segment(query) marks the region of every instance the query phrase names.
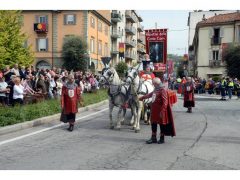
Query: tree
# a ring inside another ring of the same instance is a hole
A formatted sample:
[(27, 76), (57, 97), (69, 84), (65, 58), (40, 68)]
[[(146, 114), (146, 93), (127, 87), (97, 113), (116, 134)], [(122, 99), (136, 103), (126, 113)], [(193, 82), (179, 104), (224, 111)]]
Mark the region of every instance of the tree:
[(128, 70), (128, 66), (127, 63), (126, 63), (122, 61), (118, 63), (115, 68), (116, 68), (116, 70), (119, 75), (119, 77), (123, 77), (127, 70)]
[(11, 65), (17, 64), (16, 63), (20, 65), (27, 66), (31, 65), (34, 59), (33, 53), (30, 46), (25, 46), (25, 45), (27, 38), (26, 34), (21, 32), (22, 19), (21, 12), (22, 11), (13, 11), (1, 10), (0, 13), (0, 68), (2, 68), (8, 65), (13, 66)]
[(230, 46), (226, 51), (226, 53), (225, 53), (223, 58), (226, 62), (226, 71), (228, 76), (232, 77), (236, 78), (235, 77), (239, 79), (240, 77), (240, 70), (239, 72), (240, 66), (240, 46)]
[(77, 36), (69, 36), (64, 39), (63, 51), (62, 54), (64, 61), (64, 62), (63, 66), (68, 70), (79, 70), (86, 71), (88, 67), (88, 58), (90, 57), (87, 57), (87, 44), (81, 37)]

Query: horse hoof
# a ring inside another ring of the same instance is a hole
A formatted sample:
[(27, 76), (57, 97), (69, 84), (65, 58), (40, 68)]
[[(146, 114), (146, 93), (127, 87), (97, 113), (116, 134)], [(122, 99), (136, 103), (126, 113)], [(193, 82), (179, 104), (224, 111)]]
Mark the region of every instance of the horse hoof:
[(139, 133), (141, 131), (139, 129), (135, 129), (135, 133)]
[(110, 129), (114, 129), (114, 126), (110, 126)]
[(135, 127), (130, 128), (133, 130), (135, 130)]
[(120, 127), (116, 127), (115, 129), (120, 131), (121, 128)]

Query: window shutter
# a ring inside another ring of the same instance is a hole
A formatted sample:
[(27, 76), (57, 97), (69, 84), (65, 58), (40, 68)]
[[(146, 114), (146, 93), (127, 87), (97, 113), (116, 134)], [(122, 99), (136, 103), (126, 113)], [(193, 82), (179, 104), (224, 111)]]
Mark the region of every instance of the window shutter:
[(210, 29), (209, 27), (209, 38), (212, 38), (214, 33), (213, 30), (212, 26)]
[(46, 22), (44, 23), (48, 24), (48, 15), (46, 15)]
[(222, 26), (220, 29), (220, 37), (224, 37), (224, 28)]
[(38, 53), (39, 49), (39, 39), (36, 39), (36, 50)]
[(68, 24), (67, 23), (67, 15), (64, 15), (64, 25)]
[(74, 25), (76, 25), (76, 14), (74, 14)]
[(219, 49), (219, 55), (218, 60), (222, 60), (222, 49)]
[(37, 14), (35, 17), (35, 23), (39, 23), (39, 16)]
[(209, 53), (209, 60), (213, 60), (213, 52), (210, 48)]
[(48, 37), (46, 40), (46, 51), (48, 51)]

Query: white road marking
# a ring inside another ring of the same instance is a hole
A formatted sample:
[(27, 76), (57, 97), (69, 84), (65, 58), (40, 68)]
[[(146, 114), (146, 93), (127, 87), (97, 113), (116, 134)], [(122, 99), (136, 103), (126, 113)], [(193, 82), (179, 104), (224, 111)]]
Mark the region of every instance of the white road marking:
[[(62, 124), (55, 125), (51, 127), (47, 128), (37, 131), (27, 134), (14, 138), (3, 141), (0, 142), (0, 146), (8, 143), (13, 142), (18, 140), (23, 139), (27, 137), (29, 137), (43, 132), (59, 127), (66, 125), (64, 123), (60, 123)], [(85, 118), (90, 117), (97, 114), (107, 110), (110, 108), (106, 108), (104, 109), (94, 113), (89, 114), (85, 116), (77, 118), (76, 121), (78, 121)]]

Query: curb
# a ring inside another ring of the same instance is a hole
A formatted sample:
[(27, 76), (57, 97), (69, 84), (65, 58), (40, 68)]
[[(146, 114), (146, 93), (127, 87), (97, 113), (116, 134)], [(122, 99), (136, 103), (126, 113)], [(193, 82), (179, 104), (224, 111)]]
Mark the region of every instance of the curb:
[[(22, 130), (34, 127), (45, 124), (49, 123), (58, 119), (60, 119), (60, 113), (52, 115), (51, 116), (43, 117), (30, 121), (25, 122), (0, 128), (0, 136), (6, 134)], [(104, 101), (84, 107), (79, 108), (78, 111), (79, 112), (85, 112), (97, 107), (104, 105), (108, 103), (108, 100), (104, 100)]]

